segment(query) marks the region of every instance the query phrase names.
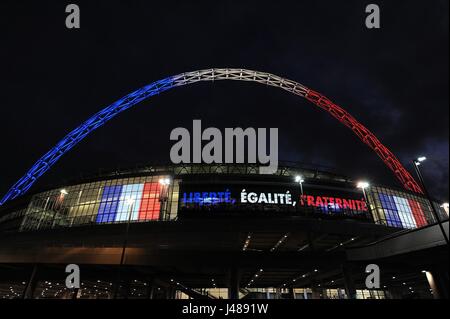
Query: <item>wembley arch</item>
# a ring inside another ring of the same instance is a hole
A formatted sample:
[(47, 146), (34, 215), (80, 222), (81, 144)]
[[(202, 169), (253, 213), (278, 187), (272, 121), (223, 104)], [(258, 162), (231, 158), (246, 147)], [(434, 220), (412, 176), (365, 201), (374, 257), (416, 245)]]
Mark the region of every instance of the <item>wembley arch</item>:
[(140, 102), (153, 96), (173, 88), (204, 81), (230, 80), (254, 82), (278, 88), (307, 99), (319, 108), (327, 112), (344, 125), (352, 130), (357, 137), (377, 154), (407, 190), (422, 194), (423, 190), (391, 151), (381, 143), (377, 137), (345, 110), (321, 94), (308, 88), (297, 82), (268, 73), (243, 69), (226, 68), (222, 69), (215, 68), (183, 73), (178, 75), (168, 77), (152, 83), (129, 94), (95, 114), (63, 138), (60, 142), (44, 155), (30, 168), (28, 172), (15, 183), (0, 201), (0, 205), (26, 193), (35, 182), (47, 171), (66, 153), (91, 133), (111, 119)]

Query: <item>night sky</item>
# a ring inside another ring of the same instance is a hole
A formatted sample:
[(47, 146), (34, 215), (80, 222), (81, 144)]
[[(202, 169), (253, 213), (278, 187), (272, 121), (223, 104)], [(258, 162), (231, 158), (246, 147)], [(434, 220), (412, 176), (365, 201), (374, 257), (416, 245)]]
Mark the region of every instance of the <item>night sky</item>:
[[(412, 170), (411, 159), (423, 154), (429, 158), (422, 168), (432, 195), (441, 200), (448, 200), (449, 156), (448, 0), (416, 1), (166, 1), (14, 1), (0, 1), (0, 102), (1, 165), (0, 190), (1, 195), (45, 153), (69, 132), (102, 108), (138, 88), (167, 76), (193, 70), (216, 67), (245, 68), (268, 72), (294, 80), (322, 93), (347, 110), (367, 127), (398, 156), (407, 169)], [(201, 119), (204, 127), (279, 127), (279, 159), (330, 167), (339, 173), (397, 187), (397, 180), (378, 157), (348, 129), (306, 100), (280, 90), (253, 83), (227, 82), (197, 84), (172, 90), (138, 104), (93, 133), (62, 159), (36, 184), (32, 190), (102, 168), (126, 167), (146, 163), (170, 162), (170, 130), (180, 126), (191, 129), (193, 119)], [(68, 30), (65, 26), (65, 6), (74, 2), (81, 7), (81, 30)], [(381, 7), (381, 30), (365, 28), (365, 6), (375, 2)]]

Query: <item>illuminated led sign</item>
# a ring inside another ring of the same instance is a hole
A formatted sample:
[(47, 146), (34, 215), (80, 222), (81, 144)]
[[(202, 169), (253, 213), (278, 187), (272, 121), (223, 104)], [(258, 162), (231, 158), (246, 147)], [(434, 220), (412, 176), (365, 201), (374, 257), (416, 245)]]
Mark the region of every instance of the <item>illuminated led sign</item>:
[(292, 196), (289, 190), (284, 193), (264, 193), (249, 192), (248, 194), (244, 188), (241, 192), (240, 201), (243, 204), (270, 204), (289, 205), (296, 206), (296, 201), (292, 201)]
[(181, 200), (183, 204), (188, 204), (193, 203), (201, 205), (212, 205), (222, 203), (229, 203), (233, 204), (237, 201), (231, 197), (231, 192), (227, 189), (223, 191), (213, 192), (184, 192), (182, 195)]
[(197, 209), (203, 212), (213, 212), (231, 214), (236, 214), (252, 212), (277, 213), (297, 215), (307, 214), (325, 214), (337, 217), (371, 218), (366, 203), (360, 191), (344, 190), (332, 190), (308, 186), (308, 193), (301, 195), (299, 187), (273, 184), (236, 182), (224, 183), (225, 182), (214, 183), (198, 180), (190, 182), (188, 181), (180, 185), (180, 210), (194, 213)]
[(299, 197), (299, 206), (308, 207), (322, 207), (333, 208), (337, 210), (347, 209), (357, 211), (369, 211), (364, 199), (355, 199), (330, 196), (306, 195), (293, 195), (290, 190), (283, 192), (264, 192), (248, 191), (242, 188), (238, 201), (232, 196), (232, 192), (228, 188), (223, 191), (215, 191), (183, 192), (181, 198), (181, 203), (186, 204), (213, 205), (222, 203), (233, 204), (259, 205), (263, 204), (280, 205), (297, 206), (297, 202), (294, 198)]
[(326, 207), (333, 208), (337, 210), (342, 209), (347, 209), (359, 211), (368, 211), (366, 203), (364, 199), (359, 200), (342, 198), (338, 197), (324, 196), (302, 195), (300, 198), (300, 205), (310, 207)]

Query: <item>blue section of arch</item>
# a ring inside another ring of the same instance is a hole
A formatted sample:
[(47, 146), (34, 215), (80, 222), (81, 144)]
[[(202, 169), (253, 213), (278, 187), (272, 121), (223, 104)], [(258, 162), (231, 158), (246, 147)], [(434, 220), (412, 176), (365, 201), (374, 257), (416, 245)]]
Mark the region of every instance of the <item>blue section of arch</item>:
[(0, 205), (26, 193), (36, 180), (52, 167), (55, 162), (63, 155), (77, 144), (88, 135), (117, 115), (145, 99), (175, 87), (174, 77), (171, 76), (153, 83), (131, 93), (100, 111), (94, 115), (71, 132), (66, 136), (54, 147), (36, 162), (30, 170), (21, 178), (16, 182), (0, 201)]

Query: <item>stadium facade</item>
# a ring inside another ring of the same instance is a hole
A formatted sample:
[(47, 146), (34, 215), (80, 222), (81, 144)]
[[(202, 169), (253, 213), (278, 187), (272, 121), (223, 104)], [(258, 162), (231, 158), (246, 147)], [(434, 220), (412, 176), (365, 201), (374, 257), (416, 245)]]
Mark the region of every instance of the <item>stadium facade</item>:
[[(376, 185), (360, 188), (354, 180), (326, 170), (294, 165), (283, 166), (273, 175), (261, 174), (257, 165), (173, 165), (169, 166), (150, 166), (104, 173), (68, 183), (8, 202), (0, 210), (0, 298), (58, 298), (223, 299), (323, 299), (448, 298), (448, 246), (443, 241), (429, 200), (416, 192)], [(78, 290), (65, 288), (65, 267), (69, 264), (79, 265), (81, 272), (81, 286)], [(381, 287), (368, 290), (366, 266), (375, 263), (381, 271)], [(432, 203), (448, 234), (448, 210), (439, 203)]]

